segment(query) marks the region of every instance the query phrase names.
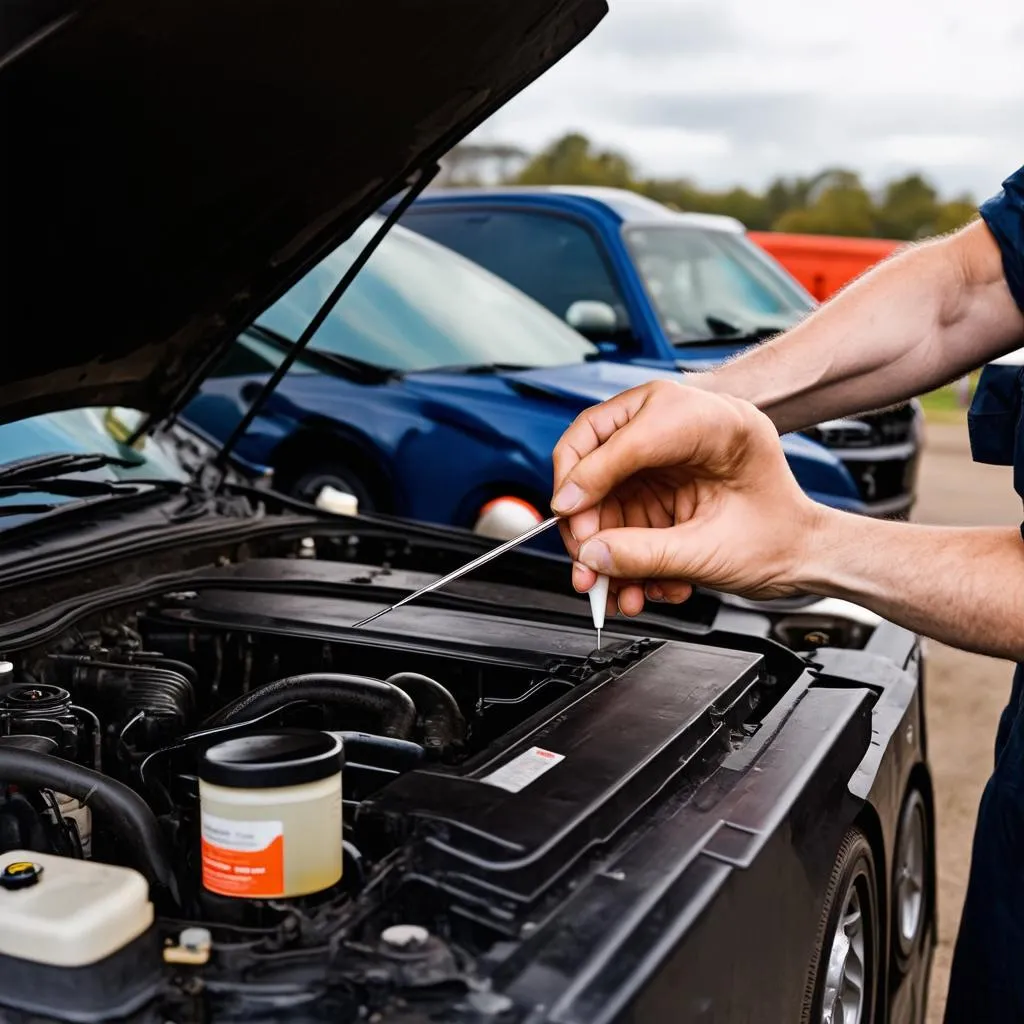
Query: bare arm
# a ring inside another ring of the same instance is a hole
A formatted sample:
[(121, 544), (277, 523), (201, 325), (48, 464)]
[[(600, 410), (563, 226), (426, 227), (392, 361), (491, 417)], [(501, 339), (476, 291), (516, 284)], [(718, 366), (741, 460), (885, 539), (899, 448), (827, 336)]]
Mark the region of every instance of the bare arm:
[(1024, 342), (1024, 320), (1005, 281), (1000, 250), (984, 221), (977, 221), (953, 235), (909, 248), (868, 272), (793, 329), (711, 372), (692, 375), (687, 382), (702, 389), (741, 397), (762, 409), (782, 432), (799, 429), (823, 420), (890, 405), (941, 385)]
[(849, 514), (823, 510), (806, 560), (796, 570), (798, 588), (854, 601), (911, 630), (965, 650), (1016, 660), (1024, 660), (1024, 544), (1017, 528), (942, 528), (864, 519)]

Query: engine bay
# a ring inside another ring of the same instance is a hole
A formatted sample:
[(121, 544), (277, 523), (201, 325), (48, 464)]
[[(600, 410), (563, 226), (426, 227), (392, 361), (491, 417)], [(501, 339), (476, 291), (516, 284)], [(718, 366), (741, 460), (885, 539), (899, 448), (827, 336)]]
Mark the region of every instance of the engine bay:
[[(503, 1003), (493, 986), (582, 880), (600, 872), (601, 858), (665, 800), (687, 801), (727, 755), (755, 737), (766, 715), (808, 683), (801, 660), (755, 637), (742, 649), (609, 632), (600, 652), (589, 628), (426, 605), (402, 608), (365, 631), (348, 628), (378, 600), (323, 591), (331, 578), (361, 579), (353, 567), (279, 558), (222, 567), (220, 580), (93, 615), (49, 641), (0, 664), (0, 855), (11, 854), (53, 879), (69, 864), (128, 868), (149, 883), (120, 947), (89, 962), (109, 927), (110, 901), (125, 889), (127, 875), (107, 881), (107, 897), (78, 909), (76, 941), (86, 959), (31, 963), (31, 970), (0, 941), (0, 1005), (29, 1017), (92, 1021), (152, 1012), (163, 1021), (243, 1018), (288, 1011), (314, 1019), (355, 1020), (415, 1005), (425, 1021), (436, 1000), (458, 1009), (442, 1020), (498, 1019)], [(206, 769), (220, 756), (267, 739), (294, 745), (320, 736), (323, 757), (339, 756), (321, 780), (291, 774), (241, 791)], [(340, 784), (292, 825), (300, 790), (329, 778)], [(290, 891), (298, 854), (325, 871)], [(271, 838), (285, 849), (283, 880), (263, 855)], [(25, 943), (49, 921), (27, 914)], [(0, 897), (23, 896), (22, 879)]]

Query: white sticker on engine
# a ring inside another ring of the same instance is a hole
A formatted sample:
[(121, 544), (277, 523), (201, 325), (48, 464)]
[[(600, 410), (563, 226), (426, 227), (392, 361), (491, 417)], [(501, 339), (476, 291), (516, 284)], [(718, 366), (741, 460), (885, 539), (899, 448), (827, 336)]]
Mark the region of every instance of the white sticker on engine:
[(566, 758), (563, 756), (535, 745), (480, 780), (486, 783), (516, 794)]

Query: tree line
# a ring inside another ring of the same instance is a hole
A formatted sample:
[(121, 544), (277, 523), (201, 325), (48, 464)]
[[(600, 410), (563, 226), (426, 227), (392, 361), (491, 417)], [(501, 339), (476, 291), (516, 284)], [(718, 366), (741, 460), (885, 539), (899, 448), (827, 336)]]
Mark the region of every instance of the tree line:
[(630, 189), (679, 210), (723, 214), (737, 218), (750, 229), (801, 233), (912, 240), (952, 231), (976, 216), (976, 205), (969, 193), (944, 199), (925, 177), (917, 173), (891, 180), (875, 191), (869, 190), (856, 172), (843, 168), (828, 168), (812, 176), (777, 177), (762, 193), (739, 186), (719, 191), (702, 189), (689, 178), (646, 178), (623, 153), (598, 147), (582, 133), (568, 133), (533, 155), (514, 144), (462, 144), (450, 152), (443, 163), (441, 183), (448, 186), (469, 185), (496, 180), (506, 184), (538, 185), (559, 184), (621, 187)]

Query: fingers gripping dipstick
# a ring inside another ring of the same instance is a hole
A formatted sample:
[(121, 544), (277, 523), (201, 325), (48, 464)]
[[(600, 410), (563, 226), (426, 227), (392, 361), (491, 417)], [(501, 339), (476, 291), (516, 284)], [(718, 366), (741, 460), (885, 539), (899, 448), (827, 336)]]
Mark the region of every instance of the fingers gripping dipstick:
[[(456, 580), (538, 535), (559, 522), (562, 517), (554, 516), (538, 524), (519, 536), (504, 543), (397, 602), (353, 624), (352, 628), (361, 628), (393, 610), (409, 603), (424, 594), (435, 591)], [(590, 592), (590, 601), (593, 621), (597, 634), (597, 647), (601, 647), (601, 631), (604, 625), (605, 611), (608, 589), (608, 578), (599, 576), (597, 582)]]

